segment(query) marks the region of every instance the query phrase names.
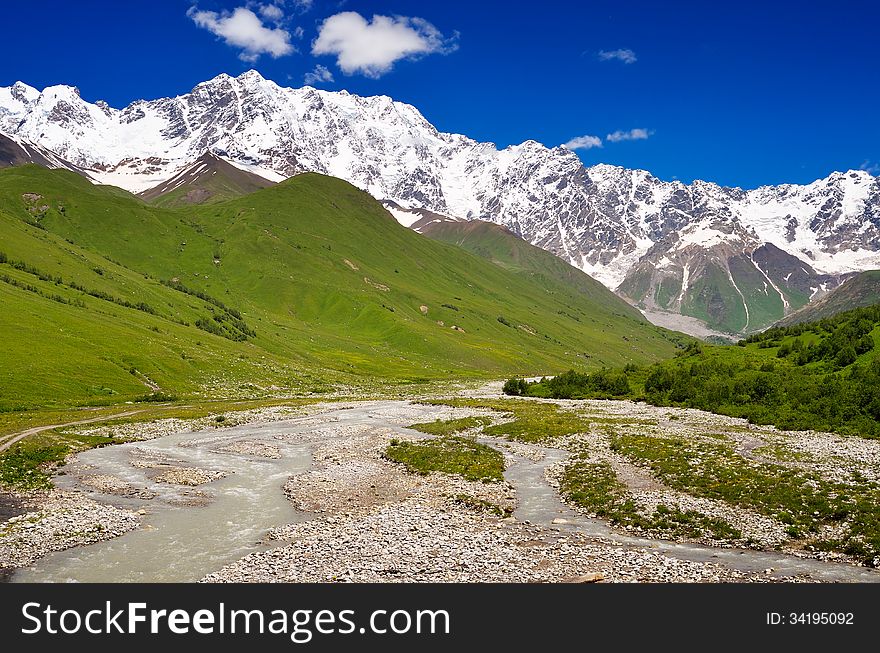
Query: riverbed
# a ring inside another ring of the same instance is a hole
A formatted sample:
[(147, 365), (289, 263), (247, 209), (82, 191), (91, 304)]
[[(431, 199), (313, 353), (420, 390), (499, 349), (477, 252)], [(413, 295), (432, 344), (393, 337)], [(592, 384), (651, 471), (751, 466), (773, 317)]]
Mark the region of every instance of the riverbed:
[[(472, 483), (445, 475), (417, 476), (382, 458), (381, 453), (391, 438), (416, 439), (427, 437), (405, 428), (411, 424), (486, 412), (392, 400), (323, 405), (303, 414), (223, 428), (222, 424), (83, 452), (54, 479), (59, 489), (140, 517), (140, 527), (110, 539), (51, 553), (14, 572), (13, 582), (340, 581), (554, 581), (589, 578), (613, 581), (752, 581), (785, 580), (869, 582), (880, 580), (877, 571), (843, 562), (813, 559), (782, 553), (653, 539), (622, 532), (563, 503), (547, 474), (569, 454), (563, 450), (485, 438), (483, 442), (504, 451), (507, 463), (504, 483)], [(506, 518), (461, 504), (462, 495), (491, 506), (509, 506), (513, 516)]]

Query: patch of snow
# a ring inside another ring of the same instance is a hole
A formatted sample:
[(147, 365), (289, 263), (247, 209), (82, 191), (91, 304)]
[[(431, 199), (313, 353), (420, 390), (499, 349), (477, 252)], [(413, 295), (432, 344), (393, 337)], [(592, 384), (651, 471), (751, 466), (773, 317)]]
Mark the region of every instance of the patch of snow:
[(389, 205), (385, 205), (386, 210), (403, 226), (408, 228), (421, 219), (420, 215), (414, 212), (399, 209)]

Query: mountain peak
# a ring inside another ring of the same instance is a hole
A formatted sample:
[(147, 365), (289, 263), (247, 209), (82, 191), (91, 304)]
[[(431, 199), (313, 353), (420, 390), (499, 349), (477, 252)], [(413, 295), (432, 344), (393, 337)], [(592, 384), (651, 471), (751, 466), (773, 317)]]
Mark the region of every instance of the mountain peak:
[(76, 86), (64, 85), (54, 85), (44, 88), (40, 97), (52, 100), (64, 100), (75, 99), (81, 101), (80, 89)]
[(593, 171), (602, 175), (608, 175), (606, 176), (616, 175), (627, 172), (627, 169), (617, 165), (602, 163), (598, 163), (588, 167), (588, 170)]
[(22, 104), (29, 104), (39, 99), (40, 93), (37, 89), (26, 84), (20, 81), (16, 81), (11, 87), (7, 88), (11, 98)]
[(10, 88), (15, 90), (29, 94), (38, 94), (39, 92), (37, 89), (21, 81), (16, 81)]
[(268, 81), (255, 69), (251, 69), (239, 75), (236, 79), (243, 81)]
[(214, 77), (208, 80), (199, 83), (195, 85), (194, 90), (207, 86), (211, 86), (224, 83), (228, 83), (235, 79), (235, 78), (225, 72), (221, 72)]
[(211, 79), (197, 84), (194, 90), (201, 87), (232, 83), (245, 84), (257, 84), (268, 81), (255, 69), (251, 69), (242, 73), (235, 77), (225, 72), (220, 73)]

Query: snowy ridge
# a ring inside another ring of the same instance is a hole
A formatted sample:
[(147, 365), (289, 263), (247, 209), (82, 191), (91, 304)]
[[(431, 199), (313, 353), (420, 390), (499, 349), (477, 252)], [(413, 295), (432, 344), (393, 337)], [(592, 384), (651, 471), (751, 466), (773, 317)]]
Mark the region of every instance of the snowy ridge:
[[(41, 92), (21, 82), (0, 90), (0, 132), (31, 142), (88, 171), (96, 181), (140, 192), (166, 181), (208, 151), (243, 169), (275, 182), (308, 170), (343, 178), (382, 200), (392, 200), (401, 210), (420, 209), (464, 219), (482, 219), (502, 224), (529, 241), (556, 254), (615, 289), (647, 258), (657, 263), (664, 248), (676, 259), (685, 248), (734, 250), (747, 256), (767, 242), (799, 259), (819, 273), (835, 274), (880, 267), (880, 180), (864, 171), (838, 172), (808, 185), (785, 185), (746, 190), (697, 181), (691, 184), (661, 181), (647, 172), (606, 165), (584, 168), (576, 154), (562, 147), (548, 148), (532, 140), (503, 149), (461, 135), (439, 132), (416, 108), (385, 96), (365, 97), (310, 88), (284, 88), (251, 70), (235, 78), (222, 74), (179, 97), (137, 101), (122, 109), (84, 101), (73, 86), (52, 86)], [(686, 282), (692, 287), (698, 280), (695, 268)]]

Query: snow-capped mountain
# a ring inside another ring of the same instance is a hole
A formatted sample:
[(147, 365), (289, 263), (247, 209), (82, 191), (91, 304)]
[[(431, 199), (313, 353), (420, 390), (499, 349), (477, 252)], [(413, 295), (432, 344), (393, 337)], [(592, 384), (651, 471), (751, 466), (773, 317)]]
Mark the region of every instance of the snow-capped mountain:
[(483, 219), (503, 224), (527, 240), (553, 252), (644, 307), (691, 314), (721, 330), (736, 332), (763, 327), (837, 283), (844, 272), (880, 267), (880, 179), (864, 171), (840, 172), (806, 186), (788, 185), (745, 190), (698, 181), (688, 184), (661, 181), (647, 172), (606, 165), (585, 168), (576, 154), (562, 147), (549, 148), (532, 141), (502, 149), (460, 135), (438, 132), (416, 108), (384, 96), (366, 97), (309, 88), (283, 88), (252, 70), (237, 77), (219, 76), (178, 97), (135, 102), (123, 109), (84, 101), (75, 87), (55, 86), (39, 91), (23, 83), (0, 89), (0, 133), (51, 151), (99, 181), (140, 193), (170, 179), (208, 151), (245, 170), (275, 182), (307, 170), (343, 178), (382, 200), (390, 200), (403, 209), (419, 209), (463, 219)]

